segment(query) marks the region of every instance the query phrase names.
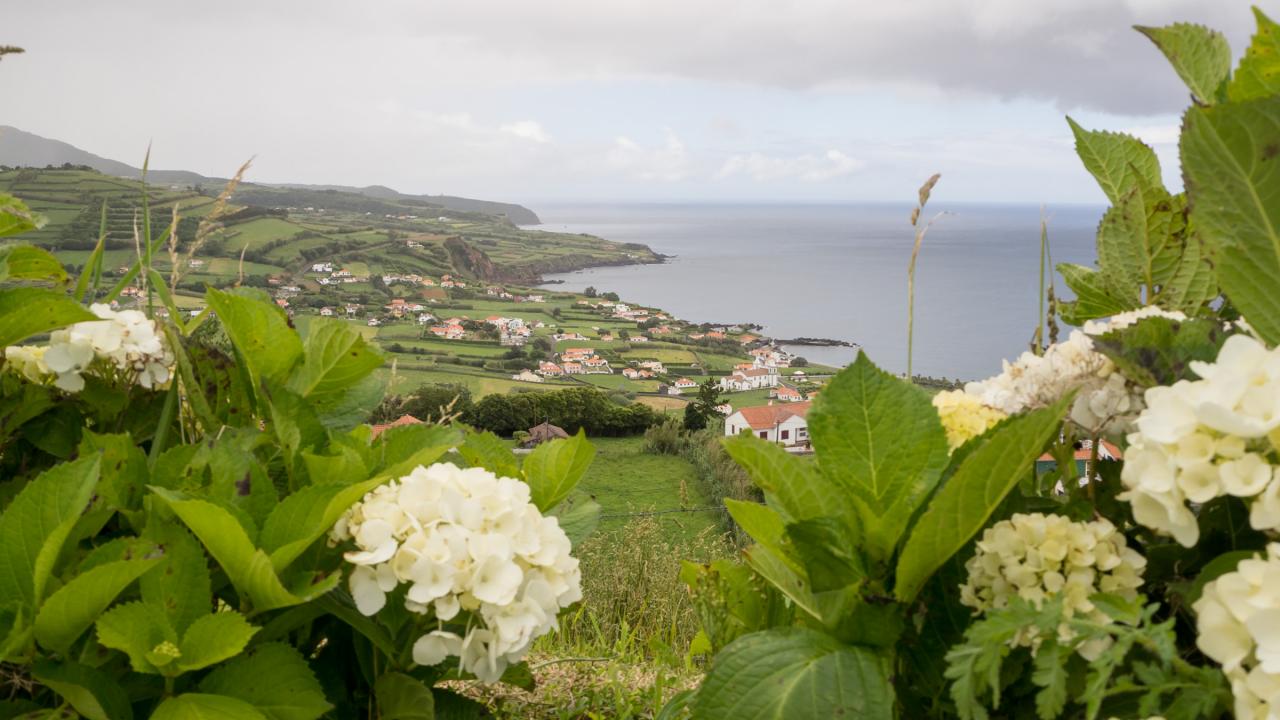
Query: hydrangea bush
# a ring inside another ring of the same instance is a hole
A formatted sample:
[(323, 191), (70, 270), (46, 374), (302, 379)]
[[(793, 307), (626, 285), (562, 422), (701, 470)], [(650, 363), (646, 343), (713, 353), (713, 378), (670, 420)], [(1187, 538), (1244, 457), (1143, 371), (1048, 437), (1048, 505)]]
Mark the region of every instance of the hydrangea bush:
[[(383, 396), (380, 353), (346, 322), (319, 318), (294, 324), (260, 291), (208, 289), (201, 314), (183, 314), (150, 259), (171, 238), (141, 238), (146, 251), (113, 287), (99, 286), (105, 234), (75, 283), (47, 251), (19, 244), (0, 247), (0, 475), (0, 670), (6, 684), (0, 718), (315, 720), (319, 718), (395, 718), (484, 717), (485, 707), (438, 686), (444, 680), (532, 683), (524, 656), (533, 640), (555, 629), (559, 612), (581, 599), (580, 577), (571, 547), (594, 526), (598, 504), (567, 500), (595, 453), (583, 435), (544, 444), (520, 461), (495, 436), (459, 428), (424, 424), (391, 428), (377, 436), (362, 421)], [(31, 231), (41, 221), (17, 200), (0, 194), (0, 237)], [(134, 283), (150, 289), (135, 308), (119, 309), (122, 291)]]
[[(666, 708), (713, 720), (761, 717), (963, 718), (1277, 718), (1280, 708), (1280, 456), (1280, 81), (1279, 26), (1257, 10), (1258, 33), (1236, 68), (1223, 35), (1193, 24), (1138, 29), (1163, 52), (1192, 93), (1179, 144), (1185, 193), (1168, 192), (1152, 148), (1123, 133), (1087, 130), (1068, 119), (1081, 160), (1111, 202), (1098, 227), (1096, 266), (1061, 264), (1056, 269), (1074, 297), (1067, 301), (1047, 286), (1048, 314), (1031, 347), (990, 378), (933, 395), (877, 369), (863, 354), (825, 388), (808, 415), (816, 459), (809, 463), (748, 435), (724, 444), (764, 493), (765, 504), (726, 502), (735, 521), (753, 540), (740, 565), (688, 566), (684, 575), (704, 620), (698, 648), (713, 657), (706, 682)], [(785, 597), (793, 613), (777, 613), (773, 596)], [(920, 213), (937, 178), (921, 190)]]

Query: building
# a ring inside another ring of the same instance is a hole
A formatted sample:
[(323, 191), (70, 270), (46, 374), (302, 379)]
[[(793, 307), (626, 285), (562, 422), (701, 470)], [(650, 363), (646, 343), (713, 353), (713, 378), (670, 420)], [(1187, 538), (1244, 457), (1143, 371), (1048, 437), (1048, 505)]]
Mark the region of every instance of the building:
[(511, 379), (516, 381), (540, 383), (544, 382), (544, 378), (529, 370), (524, 370), (519, 373), (511, 376)]
[(696, 388), (699, 385), (694, 381), (688, 378), (681, 377), (674, 381), (673, 386), (674, 387), (683, 391), (684, 390)]
[(745, 432), (749, 432), (759, 438), (788, 447), (806, 447), (810, 444), (806, 417), (811, 405), (810, 401), (784, 404), (775, 404), (742, 408), (730, 415), (725, 422), (725, 436), (733, 436)]
[(722, 390), (729, 391), (745, 391), (778, 386), (780, 378), (776, 368), (768, 367), (755, 367), (745, 370), (736, 370), (731, 374), (721, 378), (719, 383)]
[(794, 388), (783, 385), (775, 388), (770, 392), (770, 396), (782, 402), (799, 402), (805, 399), (802, 393), (798, 390)]
[(552, 362), (542, 361), (539, 365), (538, 373), (546, 377), (557, 377), (565, 374), (563, 369), (557, 364)]
[(322, 307), (319, 313), (322, 316), (327, 317), (331, 317), (335, 314), (333, 308), (327, 307)]

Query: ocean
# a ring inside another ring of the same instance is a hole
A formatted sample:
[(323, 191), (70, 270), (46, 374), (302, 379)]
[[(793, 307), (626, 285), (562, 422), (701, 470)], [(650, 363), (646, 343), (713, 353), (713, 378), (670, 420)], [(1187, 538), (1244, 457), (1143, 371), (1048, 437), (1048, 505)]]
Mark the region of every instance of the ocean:
[[(580, 291), (589, 286), (617, 293), (625, 300), (661, 308), (691, 322), (760, 323), (768, 336), (783, 339), (814, 336), (855, 342), (878, 366), (900, 374), (906, 367), (907, 268), (914, 236), (909, 221), (910, 205), (887, 204), (827, 205), (695, 204), (568, 204), (537, 206), (545, 230), (593, 234), (610, 240), (643, 243), (672, 258), (660, 265), (605, 267), (547, 276), (548, 288)], [(914, 373), (937, 377), (979, 379), (999, 372), (1002, 358), (1012, 358), (1026, 349), (1036, 326), (1041, 207), (1028, 205), (930, 204), (926, 218), (944, 211), (924, 240), (916, 275)], [(1103, 206), (1063, 205), (1046, 207), (1052, 260), (1094, 265), (1096, 229)], [(852, 361), (858, 349), (804, 346), (791, 349), (817, 363), (842, 365)], [(1055, 284), (1060, 296), (1069, 296), (1059, 277)]]

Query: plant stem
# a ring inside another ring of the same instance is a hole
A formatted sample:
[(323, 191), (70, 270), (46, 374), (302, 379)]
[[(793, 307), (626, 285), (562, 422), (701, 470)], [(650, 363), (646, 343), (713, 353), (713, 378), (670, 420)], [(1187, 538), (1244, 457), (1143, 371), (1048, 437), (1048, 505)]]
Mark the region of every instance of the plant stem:
[(176, 413), (178, 398), (178, 385), (177, 378), (172, 378), (169, 390), (163, 406), (158, 426), (149, 452), (148, 463), (149, 467), (153, 467), (167, 441), (170, 426)]

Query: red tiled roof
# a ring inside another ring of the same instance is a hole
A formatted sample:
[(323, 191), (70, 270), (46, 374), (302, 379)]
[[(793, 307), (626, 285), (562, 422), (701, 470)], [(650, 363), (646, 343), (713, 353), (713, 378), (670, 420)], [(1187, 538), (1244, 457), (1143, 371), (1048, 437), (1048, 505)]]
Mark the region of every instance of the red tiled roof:
[[(1114, 444), (1106, 440), (1102, 440), (1102, 447), (1099, 451), (1100, 459), (1112, 459), (1119, 460), (1123, 459), (1122, 451)], [(1086, 447), (1082, 447), (1075, 450), (1074, 455), (1075, 460), (1080, 461), (1087, 461), (1091, 459), (1092, 452), (1090, 448)], [(1039, 457), (1039, 461), (1050, 462), (1056, 460), (1050, 453), (1046, 453)]]
[(391, 423), (372, 425), (372, 438), (376, 438), (385, 431), (393, 427), (416, 424), (421, 424), (422, 421), (410, 415), (405, 414)]
[(755, 429), (766, 429), (771, 428), (785, 421), (792, 416), (805, 417), (811, 406), (811, 402), (801, 402), (784, 405), (771, 405), (740, 408), (738, 412), (742, 414), (748, 425)]

